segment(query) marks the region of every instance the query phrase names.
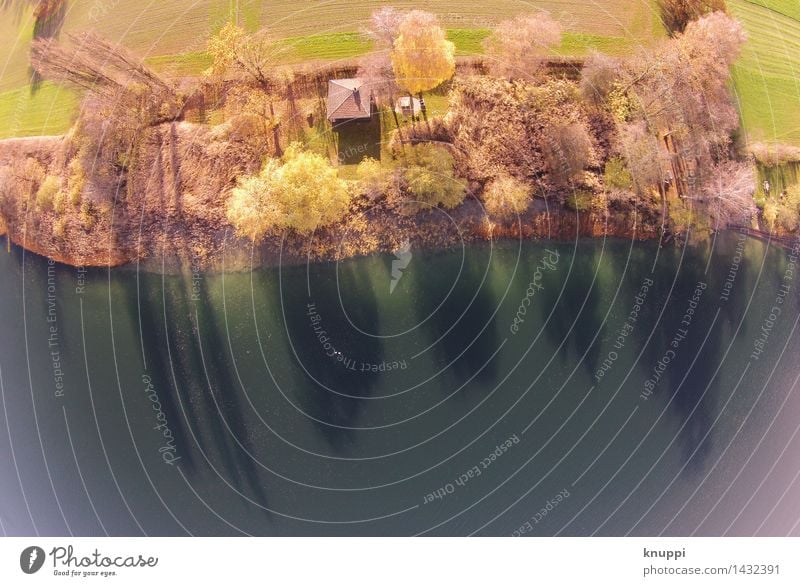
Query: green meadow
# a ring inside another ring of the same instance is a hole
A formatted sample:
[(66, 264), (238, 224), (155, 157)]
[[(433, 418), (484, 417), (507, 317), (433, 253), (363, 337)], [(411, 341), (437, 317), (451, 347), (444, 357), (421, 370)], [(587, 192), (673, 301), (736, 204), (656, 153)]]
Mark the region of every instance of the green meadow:
[(740, 104), (741, 117), (748, 142), (785, 142), (800, 146), (800, 4), (795, 0), (728, 0), (729, 9), (744, 25), (748, 33), (748, 40), (741, 57), (734, 68), (735, 87)]
[[(207, 37), (231, 19), (252, 32), (266, 25), (286, 50), (286, 63), (347, 61), (369, 52), (373, 46), (359, 34), (371, 11), (384, 3), (373, 0), (345, 0), (301, 6), (279, 0), (182, 0), (144, 3), (127, 0), (71, 0), (69, 4), (61, 35), (93, 29), (129, 48), (155, 69), (176, 76), (198, 75), (211, 64), (204, 50)], [(800, 5), (796, 0), (727, 0), (732, 13), (743, 21), (750, 38), (734, 71), (735, 88), (748, 141), (800, 142)], [(63, 133), (68, 129), (78, 108), (79, 95), (49, 83), (31, 89), (28, 55), (33, 29), (31, 10), (14, 3), (0, 10), (0, 138)], [(531, 4), (546, 9), (565, 25), (564, 39), (554, 54), (582, 56), (593, 50), (622, 56), (665, 34), (652, 0), (610, 0), (600, 3), (575, 3), (569, 0), (543, 0)], [(460, 56), (478, 55), (493, 24), (530, 8), (514, 0), (417, 2), (404, 0), (392, 3), (399, 8), (423, 7), (434, 10), (440, 17)]]

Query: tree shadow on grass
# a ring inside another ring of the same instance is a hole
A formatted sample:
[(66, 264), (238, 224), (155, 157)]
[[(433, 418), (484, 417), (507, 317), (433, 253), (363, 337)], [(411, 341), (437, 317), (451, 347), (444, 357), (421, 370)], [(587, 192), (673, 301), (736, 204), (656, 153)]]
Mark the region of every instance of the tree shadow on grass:
[[(54, 5), (50, 10), (39, 15), (34, 22), (33, 35), (33, 40), (44, 39), (50, 39), (57, 38), (62, 30), (66, 15), (67, 7), (67, 0), (63, 0), (50, 4)], [(41, 76), (34, 68), (29, 66), (29, 77), (31, 81), (31, 94), (35, 95), (39, 90), (43, 80)]]

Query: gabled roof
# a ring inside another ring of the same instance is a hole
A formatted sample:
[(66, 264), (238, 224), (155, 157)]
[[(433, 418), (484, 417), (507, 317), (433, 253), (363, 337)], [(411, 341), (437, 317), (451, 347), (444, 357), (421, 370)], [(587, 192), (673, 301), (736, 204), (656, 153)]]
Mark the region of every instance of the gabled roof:
[(367, 119), (371, 117), (370, 98), (361, 93), (362, 81), (357, 79), (338, 79), (336, 80), (329, 80), (328, 85), (327, 116), (329, 120)]

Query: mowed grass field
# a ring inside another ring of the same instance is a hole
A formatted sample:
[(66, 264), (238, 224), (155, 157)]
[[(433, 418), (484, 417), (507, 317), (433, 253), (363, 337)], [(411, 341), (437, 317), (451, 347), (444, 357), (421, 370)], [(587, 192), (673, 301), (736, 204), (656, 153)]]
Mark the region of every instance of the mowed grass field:
[(729, 8), (733, 15), (741, 20), (748, 32), (749, 38), (742, 55), (734, 68), (735, 88), (739, 99), (743, 125), (748, 142), (783, 142), (800, 146), (800, 0), (728, 0)]
[[(372, 11), (388, 3), (375, 0), (314, 0), (304, 3), (269, 0), (68, 0), (68, 7), (61, 34), (92, 30), (126, 46), (157, 69), (177, 75), (194, 75), (208, 67), (209, 61), (204, 49), (208, 37), (233, 18), (242, 26), (252, 31), (265, 27), (286, 47), (287, 62), (345, 60), (369, 52), (372, 46), (359, 34)], [(593, 48), (615, 54), (624, 54), (640, 44), (664, 35), (653, 0), (604, 0), (596, 2), (577, 0), (434, 0), (422, 1), (398, 0), (390, 4), (401, 9), (422, 8), (438, 14), (460, 56), (476, 54), (489, 31), (499, 21), (537, 8), (547, 10), (563, 24), (566, 33), (558, 54), (581, 55)], [(47, 84), (34, 93), (29, 84), (30, 73), (28, 57), (33, 25), (30, 9), (12, 1), (12, 7), (0, 9), (0, 137), (60, 133), (67, 129), (75, 112), (78, 98), (74, 93)]]

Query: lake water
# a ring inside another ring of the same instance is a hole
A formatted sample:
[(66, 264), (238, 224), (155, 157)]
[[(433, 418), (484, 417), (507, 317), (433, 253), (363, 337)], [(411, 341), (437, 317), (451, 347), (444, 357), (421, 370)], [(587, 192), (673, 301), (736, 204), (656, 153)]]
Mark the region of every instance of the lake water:
[(210, 275), (163, 276), (128, 268), (108, 270), (66, 268), (16, 248), (0, 254), (0, 376), (3, 408), (0, 420), (0, 520), (7, 535), (470, 535), (800, 535), (799, 341), (798, 330), (800, 277), (788, 251), (727, 232), (704, 244), (668, 246), (602, 239), (560, 243), (506, 243), (435, 252), (410, 249), (408, 254)]

